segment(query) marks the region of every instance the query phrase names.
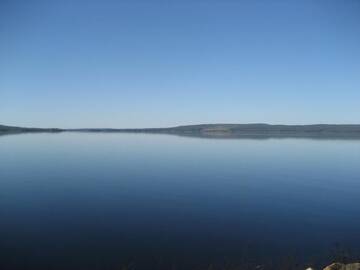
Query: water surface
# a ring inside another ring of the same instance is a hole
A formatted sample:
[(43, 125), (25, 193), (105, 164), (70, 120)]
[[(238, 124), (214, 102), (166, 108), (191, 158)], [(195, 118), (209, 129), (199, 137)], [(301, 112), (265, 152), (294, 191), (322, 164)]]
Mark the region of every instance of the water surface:
[(75, 269), (121, 269), (125, 266), (136, 269), (208, 269), (208, 265), (256, 263), (279, 264), (291, 258), (304, 264), (322, 262), (333, 257), (332, 250), (340, 245), (356, 256), (360, 253), (360, 140), (264, 139), (206, 139), (166, 135), (85, 133), (62, 133), (58, 134), (32, 134), (0, 136), (0, 269)]

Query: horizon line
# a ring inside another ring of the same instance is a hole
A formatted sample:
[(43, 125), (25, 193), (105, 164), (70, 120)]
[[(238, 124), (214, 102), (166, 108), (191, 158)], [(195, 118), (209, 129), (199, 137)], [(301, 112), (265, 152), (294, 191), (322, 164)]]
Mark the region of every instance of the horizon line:
[(96, 129), (107, 129), (120, 130), (155, 129), (168, 129), (182, 127), (198, 126), (215, 125), (256, 125), (279, 126), (360, 126), (360, 124), (350, 123), (323, 123), (301, 124), (287, 124), (259, 122), (236, 123), (232, 122), (216, 122), (214, 123), (208, 123), (186, 124), (179, 124), (170, 126), (160, 127), (134, 127), (130, 128), (128, 127), (79, 127), (69, 128), (51, 127), (47, 127), (29, 126), (0, 124), (0, 126), (4, 126), (18, 128), (23, 128), (46, 129), (57, 129), (63, 130)]

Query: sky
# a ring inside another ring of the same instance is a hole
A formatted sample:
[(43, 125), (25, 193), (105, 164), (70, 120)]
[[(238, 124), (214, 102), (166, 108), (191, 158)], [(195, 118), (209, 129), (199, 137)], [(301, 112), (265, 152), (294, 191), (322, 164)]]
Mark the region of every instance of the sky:
[(134, 128), (139, 127), (161, 127), (205, 123), (267, 123), (300, 124), (323, 123), (360, 123), (360, 0), (333, 1), (329, 0), (279, 1), (192, 0), (164, 1), (127, 0), (0, 0), (0, 124), (24, 126), (71, 128), (92, 127)]

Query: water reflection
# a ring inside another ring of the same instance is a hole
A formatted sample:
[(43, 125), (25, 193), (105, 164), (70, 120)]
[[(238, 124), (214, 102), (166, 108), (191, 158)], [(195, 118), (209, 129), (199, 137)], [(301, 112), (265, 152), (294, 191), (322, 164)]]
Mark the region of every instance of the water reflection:
[(360, 226), (358, 198), (360, 194), (360, 140), (316, 140), (291, 138), (258, 140), (246, 138), (239, 140), (213, 140), (168, 135), (103, 133), (68, 133), (52, 134), (40, 133), (11, 136), (2, 136), (0, 140), (0, 247), (2, 251), (0, 265), (4, 269), (119, 269), (123, 265), (139, 269), (207, 269), (210, 263), (214, 267), (228, 265), (231, 270), (237, 265), (244, 269), (263, 264), (268, 268), (297, 263), (301, 265), (328, 262), (333, 254), (348, 253), (353, 256), (359, 255)]

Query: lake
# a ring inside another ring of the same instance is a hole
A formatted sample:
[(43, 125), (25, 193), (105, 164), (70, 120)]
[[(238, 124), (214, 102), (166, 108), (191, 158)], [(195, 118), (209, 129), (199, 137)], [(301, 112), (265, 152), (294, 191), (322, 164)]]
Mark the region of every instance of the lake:
[(170, 135), (111, 133), (68, 133), (55, 134), (29, 134), (0, 136), (0, 270), (37, 269), (75, 270), (110, 269), (216, 269), (222, 265), (227, 269), (246, 269), (258, 265), (260, 270), (290, 264), (304, 266), (328, 263), (337, 256), (360, 256), (360, 140), (282, 139), (220, 139), (185, 137)]

